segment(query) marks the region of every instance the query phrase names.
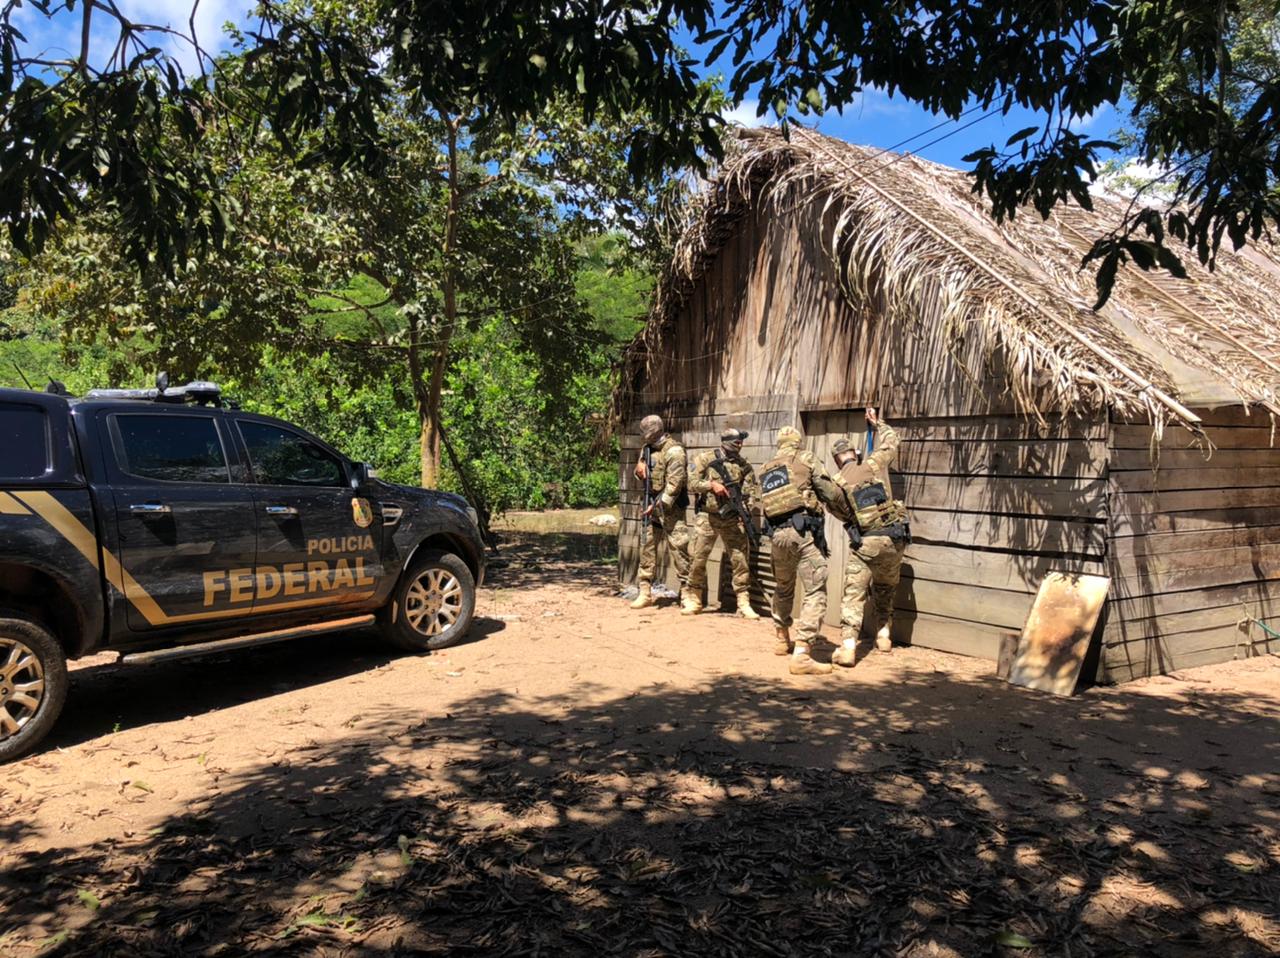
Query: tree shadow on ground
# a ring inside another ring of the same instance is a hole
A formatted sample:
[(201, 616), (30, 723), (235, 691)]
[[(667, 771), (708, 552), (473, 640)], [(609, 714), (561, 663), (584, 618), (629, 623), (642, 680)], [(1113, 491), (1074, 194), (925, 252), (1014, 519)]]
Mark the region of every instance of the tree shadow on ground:
[[(73, 687), (63, 714), (41, 749), (60, 748), (82, 743), (112, 732), (198, 715), (348, 677), (355, 677), (408, 654), (389, 647), (372, 629), (356, 629), (250, 649), (145, 665), (108, 664), (72, 671)], [(505, 628), (503, 622), (479, 615), (461, 644), (481, 641)], [(172, 694), (175, 687), (184, 690), (182, 695)]]
[[(16, 942), (39, 942), (63, 932), (62, 954), (131, 955), (375, 953), (521, 955), (1083, 955), (1254, 956), (1280, 948), (1274, 906), (1280, 895), (1277, 806), (1280, 706), (1220, 691), (1190, 702), (1114, 690), (1086, 700), (1036, 697), (991, 680), (908, 673), (892, 685), (859, 688), (856, 702), (841, 682), (777, 685), (725, 674), (688, 689), (658, 685), (609, 699), (587, 684), (541, 699), (486, 693), (436, 716), (411, 707), (383, 708), (324, 749), (296, 753), (211, 782), (207, 799), (148, 834), (33, 854), (0, 879), (0, 908)], [(1194, 755), (1186, 768), (1169, 767), (1168, 755)], [(90, 911), (79, 893), (88, 888), (102, 904)], [(1017, 740), (1002, 725), (1038, 730)]]
[(548, 584), (617, 591), (617, 567), (618, 545), (616, 533), (605, 534), (572, 532), (532, 533), (503, 531), (500, 540), (500, 563), (487, 575), (485, 585), (497, 588), (523, 588)]

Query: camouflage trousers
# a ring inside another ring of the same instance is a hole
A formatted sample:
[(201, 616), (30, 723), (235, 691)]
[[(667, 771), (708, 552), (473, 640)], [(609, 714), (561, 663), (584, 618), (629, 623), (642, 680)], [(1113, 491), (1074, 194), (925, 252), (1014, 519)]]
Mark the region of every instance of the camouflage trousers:
[(706, 570), (708, 559), (718, 538), (723, 540), (733, 571), (733, 589), (735, 593), (748, 592), (750, 581), (749, 554), (749, 540), (738, 518), (729, 519), (703, 512), (697, 515), (687, 585), (697, 595), (706, 585)]
[(652, 584), (658, 565), (658, 550), (660, 541), (665, 541), (669, 560), (673, 563), (682, 588), (687, 578), (689, 570), (689, 549), (690, 537), (683, 510), (677, 508), (663, 509), (659, 506), (655, 508), (652, 521), (644, 532), (639, 559), (638, 581), (642, 584)]
[(777, 626), (791, 627), (796, 581), (798, 577), (803, 591), (802, 608), (793, 641), (809, 644), (820, 630), (827, 606), (826, 586), (828, 569), (827, 560), (809, 535), (802, 535), (789, 525), (774, 531), (772, 538), (772, 561), (775, 586), (772, 607), (772, 618)]
[(848, 556), (842, 601), (842, 638), (857, 640), (863, 623), (864, 607), (870, 590), (874, 619), (873, 632), (891, 620), (895, 593), (900, 577), (901, 563), (906, 544), (883, 535), (872, 535), (864, 538), (860, 548)]

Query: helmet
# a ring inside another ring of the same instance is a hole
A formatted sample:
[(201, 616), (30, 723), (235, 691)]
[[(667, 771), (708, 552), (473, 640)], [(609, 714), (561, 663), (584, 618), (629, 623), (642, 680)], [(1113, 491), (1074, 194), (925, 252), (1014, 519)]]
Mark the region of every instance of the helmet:
[(646, 443), (653, 443), (663, 435), (665, 431), (664, 423), (661, 417), (657, 415), (648, 415), (643, 418), (639, 425), (641, 436)]
[(720, 436), (721, 446), (726, 452), (736, 454), (740, 451), (744, 442), (749, 435), (747, 431), (731, 427), (726, 427), (722, 432)]
[(861, 451), (857, 444), (847, 436), (838, 438), (832, 445), (832, 451), (836, 464), (842, 466), (851, 459), (861, 460)]
[(779, 429), (777, 433), (777, 442), (779, 447), (788, 446), (797, 446), (802, 442), (803, 438), (802, 433), (797, 428), (790, 426), (784, 426)]

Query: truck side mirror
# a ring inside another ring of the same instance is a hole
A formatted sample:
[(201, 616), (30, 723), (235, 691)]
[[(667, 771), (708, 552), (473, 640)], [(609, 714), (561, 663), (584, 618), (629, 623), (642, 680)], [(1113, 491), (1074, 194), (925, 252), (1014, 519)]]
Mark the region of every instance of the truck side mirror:
[(368, 463), (357, 463), (353, 462), (351, 465), (351, 483), (353, 491), (358, 491), (367, 481), (377, 478), (377, 471), (373, 466)]

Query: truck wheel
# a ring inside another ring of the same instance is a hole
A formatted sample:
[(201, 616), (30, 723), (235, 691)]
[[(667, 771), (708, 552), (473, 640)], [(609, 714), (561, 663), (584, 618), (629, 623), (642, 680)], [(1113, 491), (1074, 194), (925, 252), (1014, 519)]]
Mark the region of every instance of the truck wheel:
[(69, 682), (64, 651), (53, 635), (35, 621), (17, 613), (0, 611), (0, 762), (12, 760), (29, 752), (46, 736), (56, 722), (65, 702)]
[(379, 613), (378, 620), (384, 638), (397, 648), (417, 652), (441, 649), (454, 644), (467, 633), (473, 619), (475, 606), (475, 584), (473, 575), (463, 560), (451, 553), (432, 551), (419, 556), (403, 574), (390, 600)]

